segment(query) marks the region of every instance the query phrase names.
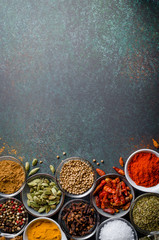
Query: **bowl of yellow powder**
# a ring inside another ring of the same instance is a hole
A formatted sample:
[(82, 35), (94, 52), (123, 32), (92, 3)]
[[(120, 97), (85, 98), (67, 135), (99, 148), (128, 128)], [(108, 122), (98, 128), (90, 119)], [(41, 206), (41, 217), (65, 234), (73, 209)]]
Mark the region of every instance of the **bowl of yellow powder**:
[(21, 161), (11, 156), (3, 156), (1, 157), (0, 158), (0, 196), (3, 197), (12, 197), (20, 193), (23, 189), (25, 185), (26, 178), (26, 174), (25, 169)]
[(44, 217), (40, 217), (31, 221), (27, 226), (23, 234), (23, 239), (26, 240), (50, 240), (54, 239), (59, 240), (64, 240), (66, 239), (64, 234), (61, 229), (60, 225), (55, 221), (52, 219)]

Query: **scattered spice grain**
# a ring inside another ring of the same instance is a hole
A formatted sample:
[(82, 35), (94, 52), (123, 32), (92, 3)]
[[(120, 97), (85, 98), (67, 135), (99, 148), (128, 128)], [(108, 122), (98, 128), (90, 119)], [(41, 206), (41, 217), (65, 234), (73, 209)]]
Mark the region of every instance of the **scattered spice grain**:
[(101, 160), (101, 163), (104, 163), (104, 160)]
[(63, 155), (66, 155), (66, 152), (63, 152)]
[(61, 158), (59, 157), (61, 156), (57, 155), (57, 159)]
[(85, 192), (89, 189), (90, 189), (94, 181), (94, 174), (91, 167), (85, 162), (77, 159), (78, 160), (70, 160), (64, 164), (61, 170), (60, 175), (60, 183), (62, 188), (69, 193), (74, 194), (81, 194)]
[(100, 164), (98, 161), (97, 163), (98, 167)]
[(93, 159), (93, 162), (96, 162), (96, 159)]

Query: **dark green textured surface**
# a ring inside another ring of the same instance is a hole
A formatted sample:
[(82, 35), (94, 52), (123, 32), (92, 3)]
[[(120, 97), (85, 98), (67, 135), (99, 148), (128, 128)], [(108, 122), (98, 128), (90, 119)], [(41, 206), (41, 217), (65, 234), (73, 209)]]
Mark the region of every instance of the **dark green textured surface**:
[(155, 1), (135, 1), (115, 0), (99, 1), (93, 0), (89, 1), (63, 0), (40, 0), (36, 1), (26, 0), (4, 1), (0, 0), (0, 80), (1, 84), (0, 91), (0, 136), (2, 140), (17, 149), (18, 154), (30, 161), (35, 157), (44, 160), (41, 171), (49, 172), (48, 164), (53, 163), (57, 168), (58, 162), (55, 155), (61, 155), (64, 150), (68, 157), (75, 156), (83, 157), (91, 161), (94, 157), (99, 161), (104, 158), (104, 164), (100, 166), (107, 172), (112, 172), (112, 165), (119, 166), (118, 160), (121, 155), (126, 159), (133, 151), (147, 146), (153, 148), (151, 138), (159, 139), (159, 92), (159, 4)]

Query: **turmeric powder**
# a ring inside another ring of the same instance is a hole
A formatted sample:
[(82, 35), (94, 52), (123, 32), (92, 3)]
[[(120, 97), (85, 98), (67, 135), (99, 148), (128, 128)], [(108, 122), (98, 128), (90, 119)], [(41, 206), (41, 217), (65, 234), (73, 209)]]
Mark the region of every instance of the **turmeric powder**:
[(39, 219), (31, 224), (27, 231), (27, 234), (28, 240), (61, 240), (62, 237), (61, 232), (58, 226), (53, 222), (46, 219)]
[(2, 192), (6, 194), (10, 194), (18, 191), (24, 182), (25, 180), (25, 173), (21, 165), (18, 163), (14, 161), (10, 160), (4, 160), (0, 161), (0, 192)]

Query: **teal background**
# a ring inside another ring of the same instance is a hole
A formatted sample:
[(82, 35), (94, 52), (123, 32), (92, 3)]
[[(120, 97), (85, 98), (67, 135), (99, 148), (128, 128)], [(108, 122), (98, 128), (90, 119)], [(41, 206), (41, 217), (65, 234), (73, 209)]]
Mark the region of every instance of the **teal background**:
[[(91, 162), (94, 157), (99, 163), (102, 158), (105, 162), (99, 166), (108, 173), (113, 172), (112, 165), (119, 166), (118, 160), (121, 155), (125, 161), (132, 152), (140, 148), (154, 148), (152, 144), (152, 138), (159, 140), (159, 52), (159, 5), (158, 1), (100, 0), (87, 0), (83, 1), (71, 0), (4, 0), (0, 0), (0, 124), (0, 147), (7, 145), (1, 155), (9, 154), (30, 162), (36, 157), (44, 162), (40, 167), (40, 171), (50, 173), (49, 165), (53, 164), (56, 168), (63, 158), (62, 151), (67, 153), (67, 157), (77, 156), (86, 158)], [(55, 158), (60, 154), (60, 159)]]

